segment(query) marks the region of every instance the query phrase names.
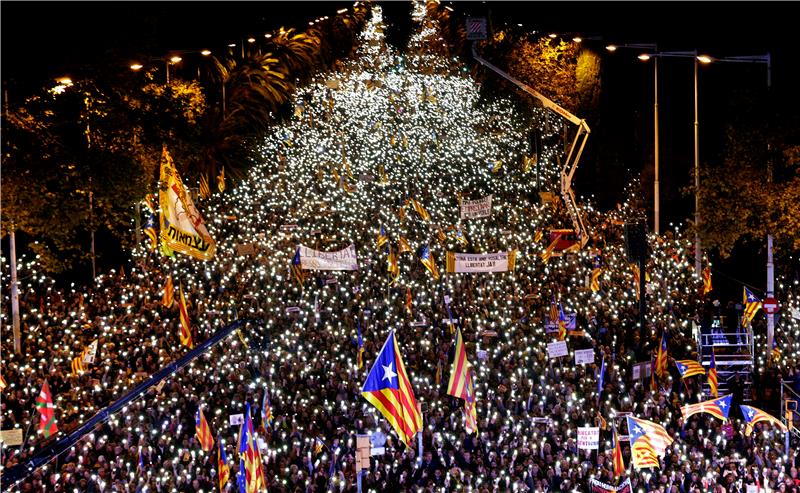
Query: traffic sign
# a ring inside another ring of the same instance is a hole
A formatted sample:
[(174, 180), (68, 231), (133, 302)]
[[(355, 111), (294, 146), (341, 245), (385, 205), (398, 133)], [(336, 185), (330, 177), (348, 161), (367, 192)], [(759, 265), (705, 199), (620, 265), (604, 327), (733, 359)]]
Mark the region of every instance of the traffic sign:
[(778, 310), (778, 304), (777, 300), (773, 297), (767, 297), (762, 301), (762, 306), (764, 310), (767, 314), (775, 314)]
[(466, 19), (466, 40), (483, 40), (487, 38), (487, 27), (486, 18), (475, 18), (471, 17)]

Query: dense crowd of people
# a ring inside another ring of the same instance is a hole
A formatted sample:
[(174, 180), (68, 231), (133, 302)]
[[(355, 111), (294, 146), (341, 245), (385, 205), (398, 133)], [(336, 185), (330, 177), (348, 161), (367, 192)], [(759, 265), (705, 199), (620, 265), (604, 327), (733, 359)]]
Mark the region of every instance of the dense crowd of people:
[[(204, 453), (195, 434), (195, 412), (202, 407), (216, 441), (222, 439), (232, 474), (223, 489), (237, 490), (239, 426), (229, 419), (250, 405), (259, 436), (269, 492), (356, 491), (356, 434), (386, 435), (385, 452), (375, 454), (362, 478), (364, 491), (589, 491), (591, 479), (617, 485), (611, 464), (612, 428), (627, 435), (626, 413), (662, 424), (675, 440), (656, 469), (632, 470), (630, 446), (623, 444), (623, 455), (633, 491), (742, 493), (757, 485), (778, 491), (799, 491), (799, 460), (793, 447), (784, 455), (784, 435), (764, 425), (747, 437), (736, 405), (727, 424), (705, 414), (682, 420), (680, 406), (706, 399), (703, 378), (681, 379), (673, 364), (653, 388), (648, 378), (633, 379), (633, 365), (652, 360), (666, 332), (670, 359), (699, 359), (693, 320), (699, 327), (715, 316), (691, 262), (691, 241), (679, 230), (649, 238), (646, 327), (639, 327), (638, 286), (623, 242), (623, 223), (641, 215), (633, 196), (610, 212), (582, 204), (591, 239), (582, 250), (557, 252), (546, 262), (542, 257), (551, 245), (550, 229), (571, 225), (566, 209), (557, 202), (541, 202), (525, 168), (495, 164), (499, 156), (524, 155), (521, 125), (508, 102), (478, 104), (479, 90), (466, 75), (424, 72), (425, 55), (404, 62), (383, 43), (379, 7), (373, 7), (375, 17), (365, 32), (362, 50), (335, 78), (299, 91), (296, 119), (266, 136), (263, 162), (237, 188), (200, 204), (219, 249), (213, 261), (201, 262), (179, 255), (171, 259), (138, 247), (130, 274), (112, 273), (83, 289), (59, 290), (30, 263), (23, 263), (20, 303), (23, 354), (14, 355), (11, 338), (2, 338), (2, 429), (26, 429), (24, 447), (3, 446), (3, 468), (25, 463), (37, 450), (63, 436), (188, 350), (180, 344), (177, 307), (161, 301), (168, 276), (184, 289), (196, 344), (236, 319), (256, 319), (141, 396), (14, 488), (20, 491), (213, 491), (220, 488), (216, 448)], [(401, 443), (383, 417), (361, 396), (361, 387), (390, 329), (394, 330), (424, 422), (419, 448)], [(450, 317), (464, 334), (467, 355), (475, 369), (478, 433), (466, 433), (461, 401), (445, 392), (454, 354)], [(306, 271), (301, 280), (290, 269), (298, 244), (332, 252), (353, 243), (358, 246), (360, 270), (349, 272)], [(444, 273), (445, 251), (493, 252), (518, 250), (514, 272), (470, 274)], [(429, 244), (439, 266), (441, 279), (435, 279), (413, 252), (399, 253), (400, 274), (396, 283), (386, 274), (387, 250), (373, 245), (382, 225), (393, 248), (402, 237), (415, 247)], [(777, 410), (777, 382), (796, 373), (786, 365), (759, 373), (751, 394), (735, 386), (734, 404), (749, 401), (764, 409)], [(554, 302), (576, 316), (575, 331), (568, 336), (569, 356), (549, 359), (546, 344), (558, 338), (544, 324)], [(53, 394), (59, 431), (54, 438), (38, 432), (34, 401), (46, 379)], [(470, 199), (493, 194), (492, 217), (459, 221), (457, 192)], [(598, 451), (578, 450), (576, 428), (599, 425), (601, 437)], [(98, 352), (86, 371), (73, 372), (72, 361), (96, 339)], [(421, 29), (411, 41), (415, 53), (432, 32), (418, 11)], [(555, 182), (554, 149), (537, 157), (550, 167), (542, 175)], [(593, 349), (593, 364), (576, 365), (572, 355), (578, 349)], [(364, 335), (364, 368), (357, 367), (357, 331)], [(412, 196), (430, 212), (431, 221), (407, 204)], [(261, 414), (266, 394), (274, 421), (265, 424)], [(591, 288), (591, 273), (601, 268), (598, 289)], [(598, 390), (602, 360), (607, 366)]]

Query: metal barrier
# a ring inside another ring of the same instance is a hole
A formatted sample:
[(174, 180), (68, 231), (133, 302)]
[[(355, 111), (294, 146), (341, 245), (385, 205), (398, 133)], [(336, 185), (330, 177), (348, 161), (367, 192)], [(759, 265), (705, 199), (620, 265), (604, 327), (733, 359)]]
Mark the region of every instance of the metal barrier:
[(78, 428), (66, 436), (51, 444), (45, 446), (29, 460), (3, 471), (2, 478), (2, 490), (6, 491), (33, 474), (36, 470), (71, 448), (86, 435), (94, 431), (97, 426), (105, 422), (113, 415), (149, 389), (187, 365), (199, 356), (212, 348), (236, 330), (248, 323), (264, 323), (260, 320), (244, 319), (234, 322), (216, 332), (213, 336), (193, 349), (177, 360), (169, 364), (138, 385), (124, 396), (106, 408), (100, 411)]

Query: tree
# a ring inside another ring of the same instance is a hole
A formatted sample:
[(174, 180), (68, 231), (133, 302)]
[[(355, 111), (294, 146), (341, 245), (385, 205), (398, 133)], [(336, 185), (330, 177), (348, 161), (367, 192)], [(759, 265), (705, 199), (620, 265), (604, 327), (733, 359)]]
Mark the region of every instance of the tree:
[[(700, 209), (702, 219), (699, 230), (704, 247), (718, 250), (723, 257), (727, 257), (738, 243), (751, 241), (762, 243), (768, 232), (774, 236), (776, 254), (790, 254), (800, 249), (800, 182), (800, 118), (789, 108), (771, 111), (759, 111), (759, 105), (742, 103), (737, 112), (741, 117), (732, 121), (726, 128), (724, 152), (719, 163), (701, 167)], [(772, 181), (767, 180), (770, 166), (772, 170)]]

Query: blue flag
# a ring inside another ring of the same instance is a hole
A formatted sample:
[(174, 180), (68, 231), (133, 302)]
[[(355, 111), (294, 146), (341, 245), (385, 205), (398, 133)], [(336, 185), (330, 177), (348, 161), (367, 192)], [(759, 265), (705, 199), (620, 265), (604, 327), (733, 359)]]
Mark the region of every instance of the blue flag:
[(604, 354), (603, 354), (601, 367), (600, 372), (598, 377), (597, 388), (598, 398), (602, 393), (604, 383), (605, 363)]

